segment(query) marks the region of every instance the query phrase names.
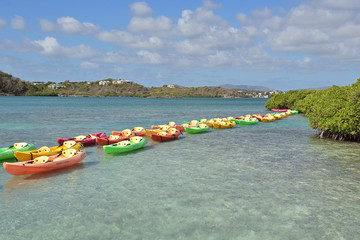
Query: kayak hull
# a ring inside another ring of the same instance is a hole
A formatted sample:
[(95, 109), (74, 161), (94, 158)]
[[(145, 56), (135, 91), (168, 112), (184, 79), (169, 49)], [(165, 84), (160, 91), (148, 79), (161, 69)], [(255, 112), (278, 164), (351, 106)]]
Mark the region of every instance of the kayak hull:
[(236, 123), (236, 124), (240, 124), (240, 119), (233, 118), (235, 119), (230, 119), (230, 121), (232, 121)]
[(107, 145), (103, 146), (104, 151), (109, 154), (114, 154), (128, 152), (136, 150), (142, 148), (146, 145), (147, 142), (145, 138), (143, 138), (140, 142), (136, 143), (131, 143), (130, 145), (126, 146), (117, 146), (117, 144)]
[[(69, 148), (63, 145), (62, 146), (58, 146), (50, 147), (50, 152), (39, 152), (38, 150), (26, 151), (16, 151), (14, 152), (15, 158), (19, 161), (27, 161), (32, 160), (40, 156), (50, 156), (59, 154), (63, 150), (69, 149)], [(79, 150), (82, 146), (82, 144), (80, 143), (76, 143), (75, 145), (70, 148), (74, 149)]]
[(99, 137), (106, 137), (106, 134), (104, 133), (93, 133), (95, 134), (91, 134), (96, 137), (96, 138), (92, 138), (91, 139), (90, 135), (86, 135), (86, 139), (82, 140), (76, 140), (73, 138), (57, 138), (57, 142), (58, 142), (60, 146), (61, 144), (62, 146), (63, 142), (72, 140), (76, 142), (82, 143), (84, 146), (88, 146), (96, 144), (96, 139), (97, 138)]
[(195, 134), (207, 132), (210, 128), (210, 127), (206, 125), (207, 126), (203, 128), (197, 127), (185, 127), (185, 132), (192, 134)]
[(41, 172), (50, 171), (67, 167), (71, 166), (79, 162), (85, 158), (86, 157), (86, 153), (84, 151), (80, 151), (75, 155), (69, 158), (59, 157), (56, 156), (50, 157), (51, 162), (50, 162), (35, 164), (31, 161), (11, 163), (5, 162), (3, 164), (4, 169), (10, 174), (15, 175), (21, 175), (37, 173)]
[(178, 139), (179, 135), (180, 135), (180, 131), (178, 131), (174, 134), (168, 134), (164, 136), (159, 135), (155, 133), (150, 134), (150, 138), (155, 141), (160, 142), (166, 142)]
[(232, 128), (236, 126), (236, 122), (232, 121), (228, 121), (226, 122), (214, 122), (213, 124), (213, 128), (219, 129)]
[(256, 119), (252, 121), (247, 121), (243, 119), (241, 120), (239, 120), (239, 124), (242, 125), (254, 125), (258, 123), (259, 121), (260, 120)]

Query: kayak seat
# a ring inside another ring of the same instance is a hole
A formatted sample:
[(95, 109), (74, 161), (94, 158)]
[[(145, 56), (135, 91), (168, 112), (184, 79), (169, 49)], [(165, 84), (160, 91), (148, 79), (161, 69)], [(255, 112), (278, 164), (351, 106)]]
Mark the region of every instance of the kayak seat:
[(91, 134), (89, 134), (89, 137), (92, 139), (98, 138), (97, 137)]
[(170, 129), (170, 126), (166, 125), (164, 125), (160, 127), (161, 132), (162, 131), (166, 131)]
[(115, 140), (120, 138), (120, 136), (118, 135), (110, 135), (109, 138), (111, 140)]
[(176, 123), (174, 122), (169, 122), (168, 125), (172, 127), (176, 125)]
[(80, 135), (75, 137), (74, 138), (74, 139), (80, 141), (81, 140), (85, 140), (86, 138), (86, 136), (84, 135)]
[(142, 127), (134, 127), (134, 131), (137, 132), (143, 131), (145, 129)]
[(162, 131), (157, 133), (159, 136), (165, 136), (169, 133)]
[(129, 129), (126, 129), (122, 131), (121, 134), (122, 135), (126, 137), (130, 136), (132, 133), (133, 132)]
[(168, 134), (175, 134), (177, 131), (177, 129), (175, 128), (171, 128), (168, 130)]
[(70, 148), (74, 146), (75, 146), (76, 142), (71, 140), (69, 141), (65, 141), (63, 144), (65, 147)]
[(144, 138), (137, 136), (133, 137), (131, 137), (130, 140), (130, 142), (137, 143), (139, 142)]
[(120, 147), (131, 145), (131, 142), (127, 140), (123, 140), (125, 141), (121, 141), (117, 143), (117, 146), (121, 146)]
[(14, 143), (14, 145), (15, 149), (19, 149), (23, 148), (28, 145), (26, 142), (21, 142), (17, 143)]
[(51, 151), (49, 147), (45, 146), (43, 146), (37, 150), (39, 151), (37, 152), (41, 153), (50, 152)]
[(77, 150), (75, 149), (66, 149), (68, 150), (63, 150), (62, 153), (63, 156), (67, 158), (69, 158), (73, 156), (77, 153)]
[(48, 156), (42, 156), (35, 158), (34, 161), (35, 164), (45, 163), (48, 162), (49, 158)]

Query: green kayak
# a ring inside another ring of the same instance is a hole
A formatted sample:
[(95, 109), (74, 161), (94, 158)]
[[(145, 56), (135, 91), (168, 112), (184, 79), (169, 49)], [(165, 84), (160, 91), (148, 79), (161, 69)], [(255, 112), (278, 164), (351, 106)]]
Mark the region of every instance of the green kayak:
[(300, 112), (297, 110), (290, 110), (289, 112), (293, 115), (294, 114), (298, 114)]
[(0, 160), (4, 160), (11, 159), (15, 158), (14, 153), (14, 151), (21, 151), (21, 152), (34, 150), (36, 149), (35, 145), (22, 142), (20, 143), (16, 143), (12, 146), (10, 147), (0, 148)]
[(239, 120), (239, 124), (242, 125), (253, 125), (258, 123), (260, 121), (257, 119), (247, 121), (249, 120), (240, 119), (242, 120)]
[(242, 119), (230, 119), (230, 121), (234, 121), (236, 124), (240, 124), (240, 120)]
[(121, 141), (117, 143), (109, 145), (104, 145), (103, 148), (105, 152), (111, 154), (122, 153), (136, 150), (141, 148), (145, 146), (147, 142), (145, 138), (137, 136), (133, 137), (131, 137), (130, 140), (127, 140)]
[(199, 126), (193, 127), (185, 127), (185, 132), (193, 134), (201, 133), (206, 132), (211, 128), (205, 124), (199, 124)]

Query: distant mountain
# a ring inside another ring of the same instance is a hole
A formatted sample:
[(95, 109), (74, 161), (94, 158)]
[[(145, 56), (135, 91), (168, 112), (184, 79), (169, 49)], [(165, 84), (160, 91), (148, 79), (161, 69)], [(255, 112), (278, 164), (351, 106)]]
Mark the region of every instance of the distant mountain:
[(238, 85), (226, 84), (222, 84), (224, 85), (220, 85), (219, 87), (232, 89), (245, 89), (250, 90), (265, 91), (269, 91), (274, 90), (263, 86), (259, 86), (243, 85)]

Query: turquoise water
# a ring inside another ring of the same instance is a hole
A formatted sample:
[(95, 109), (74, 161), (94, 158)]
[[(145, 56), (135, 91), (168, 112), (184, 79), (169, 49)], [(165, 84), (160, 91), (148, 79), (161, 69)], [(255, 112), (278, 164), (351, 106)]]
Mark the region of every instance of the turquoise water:
[[(308, 127), (307, 119), (300, 115), (294, 115), (280, 121), (220, 130), (215, 129), (203, 134), (182, 136), (179, 140), (166, 143), (149, 142), (145, 149), (122, 155), (106, 155), (100, 146), (86, 147), (87, 156), (79, 165), (58, 171), (22, 176), (11, 176), (0, 168), (0, 239), (262, 239), (360, 239), (360, 144), (318, 139), (315, 131)], [(148, 127), (173, 121), (180, 123), (194, 119), (233, 116), (256, 113), (265, 114), (264, 99), (192, 99), (90, 98), (4, 97), (0, 97), (0, 146), (5, 147), (22, 140), (39, 146), (56, 146), (56, 137), (70, 137), (87, 133), (104, 132), (108, 134), (113, 130), (121, 130), (138, 126)]]

